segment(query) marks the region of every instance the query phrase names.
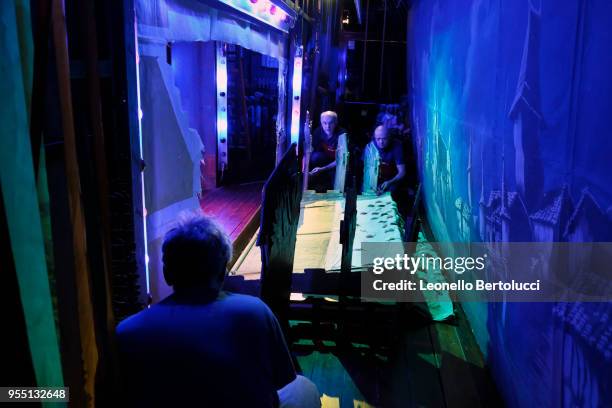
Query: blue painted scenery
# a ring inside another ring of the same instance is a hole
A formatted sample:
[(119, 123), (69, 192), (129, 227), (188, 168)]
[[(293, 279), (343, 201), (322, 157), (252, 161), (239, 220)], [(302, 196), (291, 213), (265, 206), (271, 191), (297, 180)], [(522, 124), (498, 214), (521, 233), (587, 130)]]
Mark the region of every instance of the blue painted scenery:
[[(610, 134), (612, 71), (612, 3), (605, 1), (518, 0), (514, 1), (421, 1), (413, 2), (408, 23), (408, 71), (415, 146), (429, 221), (437, 240), (505, 242), (518, 241), (573, 242), (612, 241), (612, 138)], [(611, 323), (612, 306), (608, 303), (542, 304), (464, 303), (465, 310), (501, 393), (509, 406), (611, 406), (612, 398), (609, 374), (612, 370)]]

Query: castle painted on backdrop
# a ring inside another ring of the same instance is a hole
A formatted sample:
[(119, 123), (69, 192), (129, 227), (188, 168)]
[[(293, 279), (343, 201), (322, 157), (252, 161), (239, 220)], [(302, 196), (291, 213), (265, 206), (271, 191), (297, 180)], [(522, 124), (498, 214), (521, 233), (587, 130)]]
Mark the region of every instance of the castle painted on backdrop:
[[(469, 135), (469, 145), (467, 151), (467, 197), (455, 196), (459, 189), (454, 186), (452, 170), (457, 168), (451, 150), (451, 135), (442, 135), (438, 110), (434, 108), (431, 146), (422, 146), (422, 139), (416, 139), (417, 147), (425, 147), (425, 169), (431, 176), (432, 202), (428, 203), (431, 209), (437, 212), (450, 237), (455, 237), (463, 242), (480, 241), (489, 243), (493, 254), (503, 247), (497, 243), (520, 242), (551, 242), (549, 252), (544, 250), (538, 263), (532, 266), (534, 278), (550, 276), (552, 265), (550, 256), (554, 242), (612, 242), (612, 205), (604, 209), (587, 186), (576, 197), (572, 196), (570, 175), (561, 185), (544, 192), (544, 177), (539, 140), (544, 123), (540, 101), (539, 64), (540, 12), (530, 6), (527, 27), (516, 91), (508, 112), (513, 128), (513, 148), (508, 155), (505, 142), (501, 142), (501, 175), (496, 188), (485, 192), (485, 157), (488, 152), (493, 156), (495, 152), (480, 151), (481, 171), (480, 180), (473, 180), (473, 135)], [(609, 323), (609, 304), (559, 303), (553, 307), (553, 314), (572, 332), (607, 361), (612, 361), (612, 327)], [(568, 267), (578, 271), (575, 285), (580, 285), (589, 266), (574, 258)], [(514, 168), (514, 184), (508, 183), (506, 170), (512, 163)], [(480, 191), (478, 202), (474, 203), (471, 190)], [(570, 142), (567, 153), (571, 163), (573, 146)], [(418, 121), (414, 124), (418, 132), (420, 125)], [(515, 190), (509, 190), (508, 185), (515, 185)]]

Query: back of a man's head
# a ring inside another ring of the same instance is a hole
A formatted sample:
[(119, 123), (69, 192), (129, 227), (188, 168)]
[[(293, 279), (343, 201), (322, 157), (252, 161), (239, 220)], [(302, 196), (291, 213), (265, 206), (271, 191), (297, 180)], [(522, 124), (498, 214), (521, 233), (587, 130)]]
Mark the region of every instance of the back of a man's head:
[(168, 285), (172, 286), (175, 291), (184, 289), (197, 288), (219, 289), (224, 279), (226, 266), (232, 255), (232, 246), (229, 237), (216, 223), (209, 218), (201, 214), (194, 214), (179, 221), (176, 226), (166, 234), (162, 248), (164, 271), (164, 276)]

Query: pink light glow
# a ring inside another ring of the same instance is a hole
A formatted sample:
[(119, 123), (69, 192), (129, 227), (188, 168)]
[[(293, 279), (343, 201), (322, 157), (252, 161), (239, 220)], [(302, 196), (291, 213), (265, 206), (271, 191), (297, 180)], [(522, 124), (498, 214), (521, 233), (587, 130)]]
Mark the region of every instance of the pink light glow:
[(219, 0), (219, 1), (248, 14), (285, 32), (287, 32), (288, 27), (285, 26), (291, 19), (290, 15), (281, 7), (269, 0)]
[(278, 24), (283, 21), (286, 16), (286, 14), (275, 5), (271, 5), (269, 11), (271, 20)]

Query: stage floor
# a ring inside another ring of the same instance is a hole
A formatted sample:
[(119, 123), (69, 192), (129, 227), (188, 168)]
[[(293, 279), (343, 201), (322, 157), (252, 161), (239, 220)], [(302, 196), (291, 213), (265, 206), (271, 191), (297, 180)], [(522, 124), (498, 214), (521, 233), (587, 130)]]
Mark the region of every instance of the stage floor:
[(393, 336), (386, 330), (377, 329), (378, 322), (363, 316), (362, 332), (374, 342), (376, 346), (354, 343), (349, 347), (338, 347), (332, 339), (308, 340), (297, 339), (291, 347), (297, 360), (298, 369), (315, 383), (322, 395), (322, 408), (419, 407), (444, 407), (448, 408), (502, 406), (499, 395), (491, 378), (465, 315), (460, 308), (452, 323), (419, 321), (417, 315), (407, 313), (410, 317)]
[(234, 247), (234, 261), (243, 252), (249, 241), (259, 226), (259, 217), (261, 205), (263, 182), (248, 183), (221, 187), (207, 192), (200, 198), (200, 205), (203, 212), (214, 219), (225, 231), (229, 235)]

